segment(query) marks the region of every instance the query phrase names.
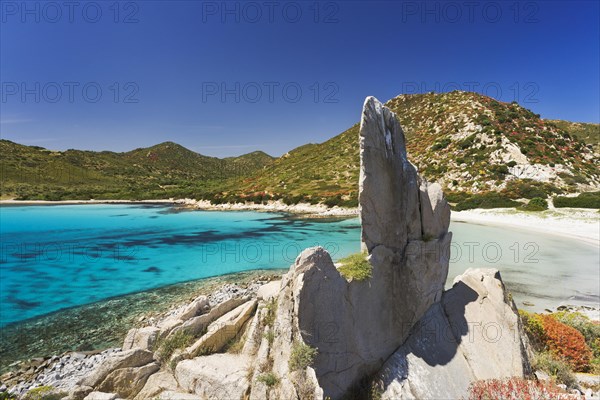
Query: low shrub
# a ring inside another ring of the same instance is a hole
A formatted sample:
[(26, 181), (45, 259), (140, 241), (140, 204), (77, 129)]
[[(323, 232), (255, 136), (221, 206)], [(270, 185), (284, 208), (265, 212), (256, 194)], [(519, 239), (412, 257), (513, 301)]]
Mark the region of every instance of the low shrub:
[(541, 352), (535, 354), (532, 365), (535, 370), (540, 370), (545, 372), (552, 377), (557, 383), (564, 384), (568, 387), (572, 388), (576, 388), (578, 383), (577, 379), (572, 369), (568, 363), (558, 358), (554, 355), (548, 352)]
[(363, 253), (357, 253), (348, 256), (339, 260), (340, 266), (338, 270), (342, 276), (343, 276), (348, 280), (355, 280), (359, 281), (371, 278), (372, 274), (372, 267), (368, 260), (366, 259), (366, 255)]
[(266, 386), (271, 387), (276, 385), (279, 383), (279, 379), (274, 373), (270, 372), (269, 373), (265, 373), (258, 376), (257, 379), (260, 382), (264, 383)]
[(263, 337), (268, 340), (269, 345), (272, 345), (274, 341), (275, 337), (275, 335), (274, 331), (270, 329), (265, 334), (264, 332)]
[(312, 364), (314, 360), (318, 353), (317, 349), (298, 341), (296, 341), (292, 344), (292, 348), (288, 364), (290, 371), (303, 370)]
[(438, 150), (446, 148), (451, 143), (451, 139), (447, 137), (445, 137), (436, 142), (431, 146), (431, 150)]
[(584, 336), (577, 330), (559, 321), (551, 315), (543, 315), (542, 318), (546, 339), (546, 344), (550, 351), (559, 357), (564, 358), (567, 363), (576, 371), (585, 371), (589, 368), (592, 355), (591, 349), (587, 346)]
[(159, 360), (164, 363), (169, 361), (175, 350), (187, 347), (189, 345), (190, 345), (194, 338), (193, 336), (184, 331), (180, 330), (175, 333), (169, 337), (165, 339), (159, 340), (156, 346), (158, 349), (157, 353)]
[(352, 197), (346, 200), (342, 200), (339, 205), (341, 207), (351, 208), (355, 208), (358, 207), (358, 197)]
[(570, 197), (558, 196), (554, 198), (553, 202), (555, 207), (559, 208), (570, 207), (577, 208), (581, 208), (600, 209), (600, 191), (596, 192), (592, 192), (582, 193), (575, 197)]
[(326, 206), (330, 207), (339, 206), (342, 202), (341, 196), (336, 196), (334, 197), (330, 197), (325, 199), (323, 202)]
[(60, 392), (52, 386), (42, 386), (29, 390), (23, 398), (25, 400), (57, 400), (61, 399), (66, 396), (66, 393)]
[(549, 183), (536, 181), (529, 179), (515, 179), (507, 182), (506, 187), (501, 191), (505, 196), (515, 200), (521, 198), (532, 199), (538, 197), (543, 199), (552, 194), (558, 194), (562, 193), (561, 189)]
[(503, 177), (509, 173), (508, 167), (505, 165), (498, 165), (494, 164), (489, 166), (488, 171), (493, 174), (492, 175), (500, 177)]
[[(466, 192), (447, 192), (444, 194), (446, 199), (449, 203), (457, 203), (465, 200), (471, 196), (471, 194)], [(456, 182), (455, 185), (458, 185), (458, 182)]]
[(553, 316), (559, 321), (579, 331), (584, 336), (586, 343), (592, 352), (593, 359), (590, 362), (590, 372), (597, 374), (600, 374), (600, 324), (592, 322), (588, 317), (578, 312), (561, 311), (553, 314)]
[(266, 303), (265, 308), (267, 310), (263, 318), (263, 324), (266, 326), (272, 327), (275, 321), (278, 304), (277, 303), (276, 298), (272, 298), (269, 302)]
[(462, 149), (466, 149), (472, 146), (475, 141), (476, 137), (476, 134), (472, 134), (458, 143), (458, 146)]
[(529, 203), (522, 206), (520, 208), (527, 211), (543, 211), (548, 209), (548, 204), (546, 200), (539, 197), (535, 197), (529, 201)]
[(501, 194), (492, 192), (478, 194), (472, 195), (464, 200), (458, 202), (455, 207), (455, 210), (459, 211), (477, 208), (489, 209), (494, 208), (508, 208), (520, 206), (521, 204)]
[(584, 337), (586, 342), (593, 351), (595, 356), (600, 356), (600, 348), (594, 348), (597, 341), (600, 340), (600, 325), (591, 321), (588, 317), (578, 312), (561, 311), (551, 314), (560, 322), (573, 328), (578, 330)]
[(537, 314), (529, 313), (524, 310), (519, 310), (519, 314), (523, 323), (524, 330), (528, 337), (531, 345), (537, 351), (544, 351), (546, 344), (546, 336), (541, 315)]
[(572, 395), (557, 387), (550, 383), (536, 381), (519, 378), (500, 379), (475, 381), (470, 385), (468, 395), (468, 400), (496, 400), (529, 399), (534, 400), (551, 399), (560, 400), (573, 399)]

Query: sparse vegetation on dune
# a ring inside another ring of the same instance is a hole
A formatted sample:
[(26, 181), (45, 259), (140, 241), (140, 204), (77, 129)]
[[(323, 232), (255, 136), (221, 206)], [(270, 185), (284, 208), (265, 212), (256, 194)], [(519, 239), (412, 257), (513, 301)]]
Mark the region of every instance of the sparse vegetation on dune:
[(554, 206), (559, 208), (564, 207), (583, 208), (600, 209), (600, 191), (596, 192), (582, 193), (575, 197), (569, 197), (559, 196), (554, 198), (553, 202)]

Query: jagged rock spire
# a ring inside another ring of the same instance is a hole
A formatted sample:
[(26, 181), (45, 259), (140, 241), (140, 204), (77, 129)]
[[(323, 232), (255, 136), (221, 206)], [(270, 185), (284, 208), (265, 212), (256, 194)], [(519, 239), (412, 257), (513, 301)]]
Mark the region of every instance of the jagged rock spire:
[[(340, 398), (363, 378), (377, 371), (388, 357), (403, 343), (411, 328), (433, 303), (440, 300), (448, 270), (448, 253), (451, 236), (448, 232), (449, 209), (438, 185), (429, 185), (418, 177), (416, 170), (407, 159), (404, 136), (396, 115), (374, 98), (370, 97), (365, 100), (360, 131), (360, 148), (361, 166), (359, 199), (360, 199), (363, 247), (368, 250), (372, 273), (371, 278), (363, 281), (348, 281), (340, 275), (327, 252), (321, 248), (306, 249), (299, 257), (286, 279), (281, 309), (296, 310), (296, 314), (289, 315), (304, 342), (318, 349), (319, 353), (313, 365), (316, 378), (325, 395), (335, 399)], [(275, 366), (284, 362), (275, 356)], [(281, 340), (292, 340), (288, 337), (282, 332)]]

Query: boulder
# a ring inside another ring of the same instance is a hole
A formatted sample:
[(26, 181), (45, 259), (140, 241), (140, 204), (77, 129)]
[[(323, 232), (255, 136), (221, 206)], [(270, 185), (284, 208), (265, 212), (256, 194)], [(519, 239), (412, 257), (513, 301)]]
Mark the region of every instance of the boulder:
[(235, 308), (248, 301), (248, 298), (244, 297), (234, 297), (226, 300), (213, 307), (208, 313), (191, 318), (173, 328), (170, 334), (174, 334), (181, 330), (193, 335), (197, 335), (208, 328), (209, 324)]
[(261, 321), (263, 320), (266, 309), (264, 305), (265, 303), (259, 301), (256, 312), (249, 323), (245, 333), (245, 338), (243, 347), (241, 353), (246, 355), (251, 356), (256, 354), (264, 338), (264, 330)]
[(118, 394), (112, 393), (108, 393), (96, 391), (93, 391), (86, 396), (84, 400), (118, 400), (119, 398)]
[(103, 382), (96, 387), (97, 390), (105, 392), (111, 392), (119, 394), (122, 398), (132, 398), (137, 395), (139, 391), (143, 388), (150, 375), (158, 371), (160, 368), (158, 364), (154, 362), (140, 367), (132, 367), (117, 369), (113, 371), (105, 378)]
[(156, 327), (150, 326), (145, 327), (131, 329), (126, 336), (123, 345), (122, 350), (128, 350), (138, 348), (146, 350), (153, 350), (153, 346), (157, 340), (160, 330)]
[(158, 400), (199, 400), (199, 399), (198, 395), (192, 394), (173, 391), (165, 391), (155, 398)]
[(182, 325), (185, 322), (176, 315), (173, 316), (170, 316), (161, 321), (158, 327), (160, 331), (159, 336), (161, 338), (167, 337), (170, 333), (174, 332), (176, 328)]
[(470, 269), (455, 279), (453, 287), (445, 293), (441, 302), (434, 304), (412, 330), (407, 340), (386, 362), (376, 377), (382, 391), (382, 399), (408, 398), (413, 399), (448, 398), (467, 398), (469, 384), (476, 380), (527, 376), (531, 374), (526, 344), (516, 309), (512, 301), (508, 299), (499, 271), (490, 269)]
[(83, 386), (75, 385), (69, 392), (67, 398), (69, 400), (82, 400), (93, 391), (93, 388), (88, 386)]
[(141, 349), (133, 349), (121, 352), (112, 355), (101, 364), (89, 375), (80, 380), (78, 384), (82, 386), (86, 386), (95, 387), (101, 383), (112, 371), (123, 368), (139, 367), (150, 363), (154, 360), (153, 353), (149, 351)]
[(364, 104), (359, 134), (360, 148), (359, 203), (361, 220), (363, 248), (371, 252), (374, 247), (381, 245), (391, 249), (402, 250), (409, 239), (421, 238), (421, 219), (419, 213), (419, 181), (416, 170), (407, 159), (404, 134), (395, 114), (373, 97), (367, 97)]
[(277, 296), (279, 292), (281, 284), (281, 281), (277, 280), (278, 281), (272, 281), (263, 285), (258, 289), (257, 294), (257, 298), (260, 300), (268, 301)]
[(430, 183), (422, 180), (420, 190), (420, 207), (423, 237), (431, 239), (443, 237), (447, 231), (450, 220), (450, 209), (444, 198), (442, 189), (440, 185), (436, 183)]
[(224, 354), (215, 354), (196, 358), (179, 362), (174, 373), (181, 388), (189, 393), (194, 393), (202, 399), (242, 399), (249, 389), (249, 383), (246, 377), (248, 373), (248, 368), (250, 360), (246, 356), (226, 353)]
[(199, 296), (193, 301), (185, 307), (179, 316), (181, 320), (185, 321), (191, 318), (199, 315), (204, 312), (208, 310), (209, 306), (209, 299), (205, 296)]
[[(209, 325), (206, 333), (196, 342), (186, 349), (184, 353), (194, 357), (204, 351), (213, 352), (220, 351), (229, 341), (233, 339), (239, 334), (241, 329), (244, 324), (250, 317), (256, 308), (257, 303), (256, 298), (243, 304), (231, 311), (227, 313)], [(181, 356), (177, 355), (178, 359)]]
[(168, 391), (175, 391), (180, 388), (173, 374), (169, 371), (162, 371), (153, 374), (148, 378), (144, 386), (135, 397), (136, 400), (142, 400), (151, 398), (153, 399), (163, 392)]

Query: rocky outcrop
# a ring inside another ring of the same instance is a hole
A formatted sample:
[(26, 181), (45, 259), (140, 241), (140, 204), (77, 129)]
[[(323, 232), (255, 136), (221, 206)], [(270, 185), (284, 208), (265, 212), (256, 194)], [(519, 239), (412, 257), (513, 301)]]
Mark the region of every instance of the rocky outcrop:
[(140, 349), (133, 349), (118, 353), (107, 359), (91, 374), (82, 379), (79, 383), (79, 385), (84, 386), (95, 387), (101, 385), (112, 372), (119, 369), (140, 367), (152, 363), (154, 356), (152, 352)]
[(139, 329), (135, 328), (130, 330), (127, 335), (123, 343), (122, 350), (128, 350), (135, 349), (152, 350), (160, 332), (159, 328), (151, 326), (143, 327)]
[(97, 388), (99, 390), (103, 392), (117, 393), (120, 396), (124, 398), (133, 398), (144, 386), (149, 377), (160, 369), (159, 363), (153, 362), (143, 366), (117, 369), (111, 372)]
[(348, 281), (340, 275), (327, 252), (321, 248), (309, 249), (301, 254), (288, 278), (291, 291), (289, 297), (279, 294), (279, 307), (294, 298), (293, 306), (302, 342), (320, 350), (313, 365), (319, 385), (327, 397), (340, 398), (363, 378), (376, 372), (390, 355), (404, 342), (410, 329), (422, 316), (433, 303), (440, 300), (448, 269), (448, 253), (451, 236), (448, 232), (449, 208), (438, 186), (429, 184), (421, 180), (407, 158), (404, 135), (395, 115), (371, 96), (365, 101), (360, 131), (361, 166), (359, 196), (362, 231), (362, 242), (372, 268), (372, 277), (364, 281)]
[(254, 312), (257, 304), (256, 300), (250, 300), (227, 313), (209, 325), (207, 332), (197, 341), (183, 352), (182, 358), (192, 358), (203, 352), (215, 352), (219, 351), (231, 340), (237, 336), (241, 328)]
[(94, 391), (87, 395), (84, 400), (117, 400), (121, 399), (117, 394), (104, 392)]
[(433, 305), (412, 330), (406, 342), (388, 359), (375, 379), (383, 399), (421, 399), (444, 398), (453, 399), (466, 398), (471, 381), (486, 379), (531, 375), (525, 338), (513, 301), (508, 298), (498, 271), (489, 269), (471, 269), (455, 279), (453, 287), (444, 293), (442, 301)]
[(135, 397), (136, 400), (153, 399), (157, 398), (157, 396), (164, 392), (177, 390), (179, 386), (175, 377), (171, 371), (166, 370), (155, 373), (148, 378), (144, 387)]
[(192, 360), (185, 360), (180, 362), (176, 368), (175, 376), (180, 386), (184, 392), (193, 393), (202, 399), (241, 399), (246, 392), (249, 391), (249, 383), (246, 377), (249, 363), (249, 359), (245, 356), (234, 354), (215, 354), (202, 357), (198, 357)]

